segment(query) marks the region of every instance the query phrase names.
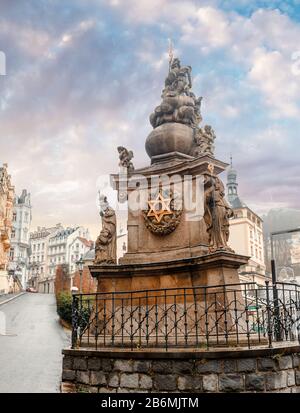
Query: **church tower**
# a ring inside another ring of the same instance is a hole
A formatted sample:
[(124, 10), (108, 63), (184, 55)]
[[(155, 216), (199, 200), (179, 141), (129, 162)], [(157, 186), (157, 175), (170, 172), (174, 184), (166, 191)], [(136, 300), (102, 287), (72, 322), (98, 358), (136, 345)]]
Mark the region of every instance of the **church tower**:
[(227, 173), (227, 198), (229, 203), (233, 209), (246, 207), (246, 206), (241, 200), (238, 195), (238, 194), (237, 171), (233, 168), (232, 157), (231, 155), (230, 161), (231, 159), (230, 166), (230, 167)]

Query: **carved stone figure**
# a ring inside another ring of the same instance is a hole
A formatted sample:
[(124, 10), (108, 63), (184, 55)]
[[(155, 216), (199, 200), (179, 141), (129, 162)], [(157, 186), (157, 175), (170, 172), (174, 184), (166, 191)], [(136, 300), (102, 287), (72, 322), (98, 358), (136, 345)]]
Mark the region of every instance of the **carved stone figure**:
[(204, 154), (208, 154), (212, 156), (214, 156), (214, 142), (216, 138), (215, 132), (214, 131), (210, 125), (205, 125), (204, 128), (200, 128), (196, 131), (195, 136), (195, 143), (192, 149), (191, 154), (194, 156), (199, 156)]
[(223, 183), (217, 176), (213, 174), (214, 168), (211, 164), (209, 170), (210, 173), (205, 177), (204, 188), (204, 219), (206, 224), (209, 237), (209, 251), (213, 252), (221, 250), (232, 251), (232, 249), (227, 245), (229, 238), (229, 218), (233, 216), (233, 211), (225, 199), (225, 191)]
[(165, 81), (165, 88), (163, 91), (162, 96), (172, 95), (177, 94), (181, 94), (185, 93), (185, 94), (189, 95), (189, 90), (192, 86), (191, 75), (191, 66), (185, 66), (181, 67), (179, 58), (174, 58), (171, 65), (168, 75)]
[(171, 65), (168, 75), (165, 81), (165, 87), (162, 93), (162, 102), (154, 111), (150, 116), (150, 122), (154, 129), (155, 128), (165, 123), (172, 122), (182, 123), (192, 127), (196, 127), (202, 119), (200, 112), (201, 102), (202, 98), (197, 98), (190, 90), (192, 86), (191, 75), (191, 66), (181, 66), (179, 58), (174, 58)]
[(116, 264), (116, 218), (115, 211), (109, 205), (107, 201), (107, 197), (101, 195), (100, 200), (100, 214), (102, 221), (102, 229), (96, 241), (95, 248), (95, 264)]
[(125, 147), (119, 146), (117, 149), (119, 153), (119, 160), (120, 158), (119, 166), (122, 167), (127, 168), (128, 171), (132, 171), (134, 170), (134, 166), (132, 162), (131, 161), (134, 156), (132, 151), (128, 151)]

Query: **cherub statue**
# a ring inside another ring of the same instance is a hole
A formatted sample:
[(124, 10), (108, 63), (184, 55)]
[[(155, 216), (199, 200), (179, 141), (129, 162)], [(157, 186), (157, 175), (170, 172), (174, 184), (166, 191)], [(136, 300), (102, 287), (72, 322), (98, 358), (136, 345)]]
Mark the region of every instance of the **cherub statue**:
[(132, 171), (134, 170), (134, 166), (131, 160), (134, 156), (132, 151), (128, 151), (125, 147), (119, 146), (117, 149), (119, 153), (119, 160), (120, 158), (119, 166), (125, 168), (127, 168), (128, 171)]
[(192, 150), (192, 154), (195, 156), (199, 156), (201, 155), (208, 154), (212, 156), (214, 156), (214, 141), (216, 138), (215, 132), (214, 131), (210, 125), (205, 125), (204, 128), (199, 128), (197, 131), (195, 139), (195, 145)]

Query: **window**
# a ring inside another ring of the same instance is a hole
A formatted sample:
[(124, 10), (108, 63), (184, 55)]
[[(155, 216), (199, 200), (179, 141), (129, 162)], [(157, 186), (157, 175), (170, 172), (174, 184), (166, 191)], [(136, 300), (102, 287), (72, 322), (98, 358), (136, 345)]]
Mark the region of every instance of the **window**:
[(36, 245), (34, 243), (33, 247), (33, 251), (36, 251)]
[(10, 251), (10, 260), (14, 260), (14, 248), (11, 248)]
[(15, 229), (13, 228), (11, 232), (11, 238), (15, 238)]
[(255, 255), (253, 253), (253, 246), (251, 246), (251, 256)]
[(13, 214), (13, 222), (16, 222), (17, 220), (17, 214), (15, 211)]

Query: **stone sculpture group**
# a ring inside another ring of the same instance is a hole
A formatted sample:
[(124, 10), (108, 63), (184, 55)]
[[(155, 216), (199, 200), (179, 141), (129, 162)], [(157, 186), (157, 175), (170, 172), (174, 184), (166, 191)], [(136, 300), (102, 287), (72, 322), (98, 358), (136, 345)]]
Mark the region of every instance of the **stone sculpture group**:
[[(174, 58), (170, 63), (169, 72), (165, 80), (165, 86), (162, 92), (162, 101), (150, 116), (150, 122), (154, 130), (161, 132), (148, 135), (146, 143), (146, 148), (149, 155), (159, 155), (162, 147), (166, 153), (182, 153), (190, 158), (196, 158), (207, 155), (214, 158), (214, 143), (216, 136), (211, 125), (199, 126), (202, 120), (201, 111), (202, 97), (197, 98), (192, 91), (191, 66), (181, 66), (179, 58)], [(223, 183), (214, 173), (214, 166), (210, 164), (204, 176), (204, 221), (206, 225), (208, 236), (208, 249), (210, 253), (218, 251), (232, 251), (227, 245), (229, 237), (229, 220), (233, 213), (225, 199), (225, 192)], [(95, 264), (116, 264), (116, 217), (115, 212), (109, 205), (105, 196), (101, 198), (101, 205), (102, 229), (96, 243), (95, 252)], [(172, 207), (174, 201), (173, 195), (166, 198), (157, 199), (157, 205), (161, 205), (168, 200), (168, 208), (153, 210), (155, 200), (149, 199), (148, 210), (141, 211), (147, 229), (154, 235), (165, 236), (176, 230), (180, 223), (183, 211)], [(128, 150), (122, 146), (118, 147), (120, 169), (130, 174), (135, 170), (132, 161), (134, 156), (132, 151)], [(177, 148), (179, 140), (182, 144), (179, 149)], [(153, 154), (153, 150), (158, 152)]]

